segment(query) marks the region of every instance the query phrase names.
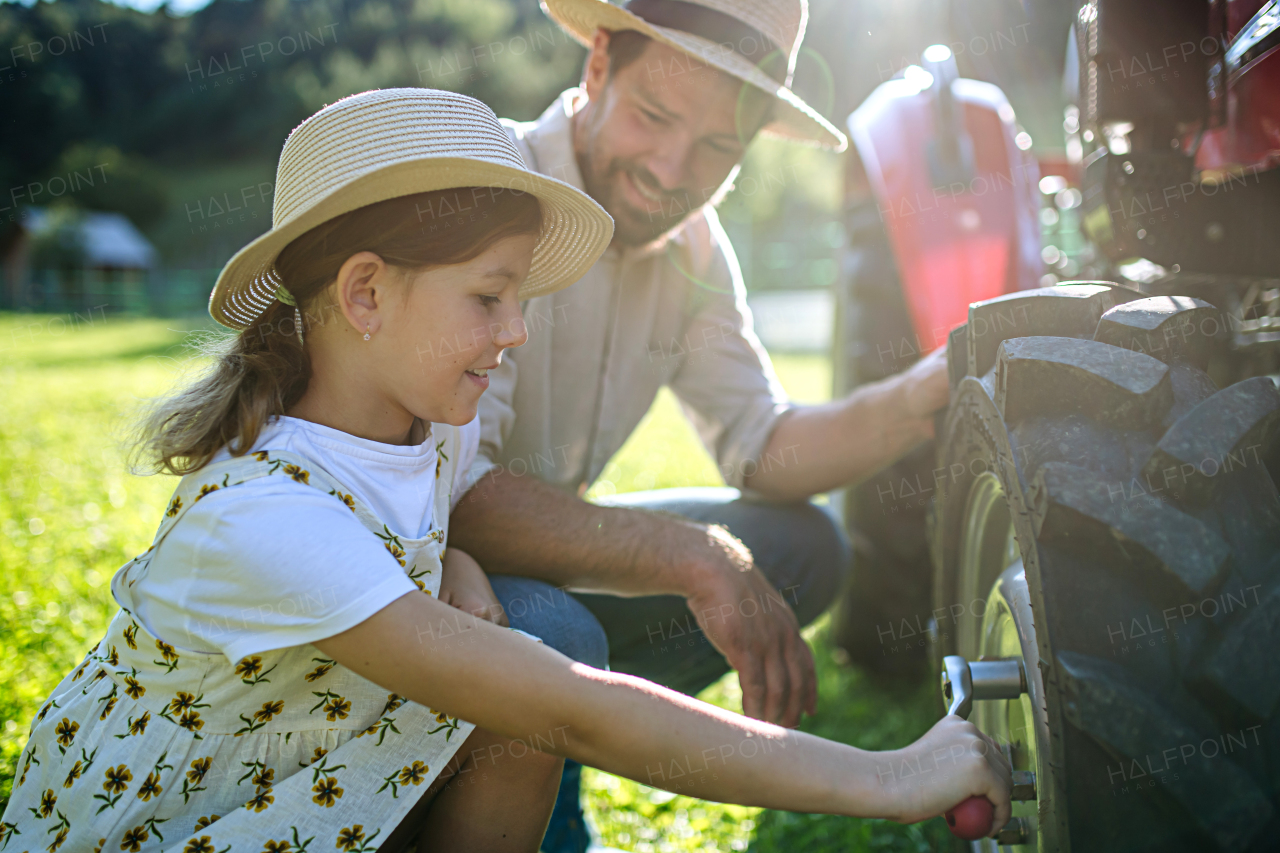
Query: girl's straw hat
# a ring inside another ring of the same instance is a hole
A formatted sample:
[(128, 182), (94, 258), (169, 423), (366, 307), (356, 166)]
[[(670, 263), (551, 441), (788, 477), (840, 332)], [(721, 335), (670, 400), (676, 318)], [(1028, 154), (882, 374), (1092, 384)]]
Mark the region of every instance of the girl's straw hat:
[[(634, 30), (745, 81), (774, 96), (780, 104), (775, 119), (761, 132), (843, 151), (848, 144), (845, 136), (789, 88), (808, 20), (808, 0), (630, 0), (618, 6), (602, 0), (541, 0), (542, 9), (584, 45), (590, 47), (597, 29)], [(674, 75), (692, 71), (694, 67), (663, 69), (664, 74)]]
[(293, 130), (284, 144), (277, 169), (272, 229), (238, 251), (222, 269), (210, 298), (210, 314), (220, 323), (235, 329), (246, 329), (276, 298), (282, 282), (273, 264), (278, 255), (292, 240), (334, 217), (383, 200), (423, 192), (459, 187), (488, 187), (501, 192), (530, 193), (540, 201), (544, 220), (530, 270), (518, 294), (523, 299), (564, 288), (581, 278), (607, 248), (613, 233), (613, 219), (592, 199), (569, 184), (529, 171), (495, 114), (480, 101), (460, 94), (421, 88), (394, 88), (364, 92), (344, 98), (320, 110)]

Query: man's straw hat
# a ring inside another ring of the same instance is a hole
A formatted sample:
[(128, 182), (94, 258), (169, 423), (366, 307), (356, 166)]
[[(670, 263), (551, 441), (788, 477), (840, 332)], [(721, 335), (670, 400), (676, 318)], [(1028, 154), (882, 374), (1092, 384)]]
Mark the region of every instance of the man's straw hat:
[(774, 96), (778, 102), (775, 119), (761, 131), (779, 137), (808, 142), (841, 151), (847, 146), (846, 136), (789, 89), (808, 20), (808, 0), (629, 0), (617, 6), (602, 0), (540, 0), (544, 11), (579, 41), (589, 47), (598, 28), (609, 30), (634, 30), (741, 79)]
[(485, 187), (514, 192), (528, 192), (539, 200), (544, 217), (529, 273), (518, 294), (523, 299), (564, 288), (581, 278), (611, 243), (614, 221), (592, 198), (564, 182), (529, 171), (494, 113), (478, 100), (450, 92), (420, 88), (393, 88), (364, 92), (339, 100), (308, 118), (291, 132), (280, 155), (275, 186), (272, 229), (238, 251), (222, 269), (210, 298), (210, 313), (221, 325), (244, 330), (272, 303), (282, 282), (273, 264), (279, 253), (294, 239), (338, 215), (390, 198), (457, 187)]

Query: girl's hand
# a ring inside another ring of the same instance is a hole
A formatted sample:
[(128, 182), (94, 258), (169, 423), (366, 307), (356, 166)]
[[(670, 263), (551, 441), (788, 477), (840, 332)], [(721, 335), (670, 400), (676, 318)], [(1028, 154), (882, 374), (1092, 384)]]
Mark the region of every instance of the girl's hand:
[(443, 568), (439, 601), (501, 626), (509, 628), (509, 621), (484, 572), (476, 561), (469, 555), (457, 549), (447, 547), (442, 558)]
[(879, 783), (886, 798), (886, 816), (906, 824), (934, 817), (953, 808), (971, 796), (985, 796), (995, 807), (992, 835), (1007, 823), (1011, 815), (1010, 797), (1012, 785), (1011, 767), (1000, 748), (974, 725), (955, 715), (945, 717), (920, 739), (904, 749), (876, 754), (875, 766)]

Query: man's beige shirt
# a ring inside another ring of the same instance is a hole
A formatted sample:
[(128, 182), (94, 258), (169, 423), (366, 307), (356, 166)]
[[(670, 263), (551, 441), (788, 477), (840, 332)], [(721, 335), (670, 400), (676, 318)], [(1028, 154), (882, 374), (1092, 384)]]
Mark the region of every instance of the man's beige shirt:
[[(530, 475), (578, 494), (595, 480), (645, 415), (663, 384), (671, 387), (730, 486), (741, 487), (780, 417), (790, 407), (767, 355), (753, 331), (740, 266), (714, 210), (707, 208), (686, 222), (663, 249), (609, 249), (581, 280), (566, 289), (523, 303), (529, 342), (504, 354), (501, 366), (490, 372), (490, 387), (480, 400), (481, 443), (475, 464), (470, 468), (468, 487), (489, 473), (504, 469), (517, 476)], [(569, 89), (532, 123), (503, 122), (529, 168), (585, 189), (572, 146), (571, 117), (586, 99), (581, 89)]]

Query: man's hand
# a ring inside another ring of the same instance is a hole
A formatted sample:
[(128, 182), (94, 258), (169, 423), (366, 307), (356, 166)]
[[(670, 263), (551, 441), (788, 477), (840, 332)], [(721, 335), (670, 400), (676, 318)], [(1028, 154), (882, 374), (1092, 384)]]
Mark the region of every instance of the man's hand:
[(813, 654), (799, 632), (799, 624), (783, 594), (776, 590), (756, 567), (749, 549), (720, 525), (706, 527), (706, 546), (687, 558), (700, 566), (701, 583), (688, 596), (688, 606), (709, 640), (739, 674), (744, 714), (792, 728), (799, 723), (802, 712), (813, 714), (816, 709), (817, 690)]
[(509, 621), (484, 572), (476, 561), (468, 554), (455, 548), (446, 548), (442, 559), (443, 567), (439, 601), (501, 626), (509, 628)]
[(931, 429), (932, 417), (935, 412), (948, 404), (950, 391), (946, 357), (946, 346), (935, 349), (902, 374), (901, 378), (906, 411), (910, 416), (929, 420)]

